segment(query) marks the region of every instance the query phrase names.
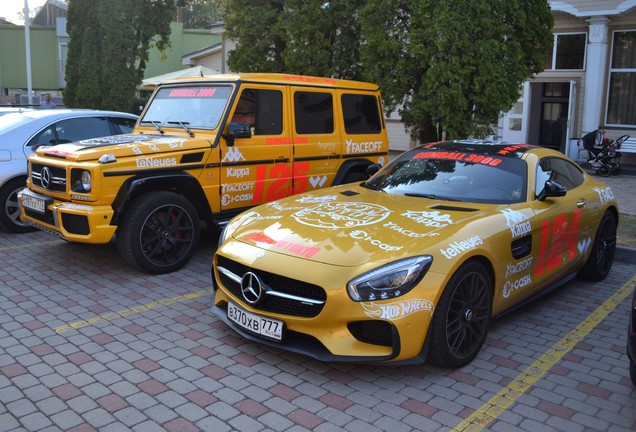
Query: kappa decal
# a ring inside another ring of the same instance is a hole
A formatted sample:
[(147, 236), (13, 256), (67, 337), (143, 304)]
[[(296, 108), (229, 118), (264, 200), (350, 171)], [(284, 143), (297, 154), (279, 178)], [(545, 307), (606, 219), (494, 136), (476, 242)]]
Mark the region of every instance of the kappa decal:
[(394, 320), (400, 319), (417, 312), (426, 311), (432, 314), (434, 308), (432, 302), (426, 299), (420, 299), (416, 299), (393, 302), (380, 304), (371, 302), (369, 303), (361, 303), (367, 316), (377, 319)]
[(449, 214), (442, 214), (438, 211), (408, 211), (402, 214), (402, 215), (420, 224), (437, 228), (442, 228), (448, 226), (449, 224), (453, 224)]
[(520, 211), (516, 211), (509, 208), (500, 211), (504, 216), (506, 220), (506, 224), (510, 230), (513, 238), (521, 237), (527, 234), (531, 233), (531, 225), (529, 220), (530, 218)]
[(352, 228), (374, 224), (380, 222), (388, 217), (391, 211), (385, 207), (374, 204), (359, 202), (325, 202), (313, 207), (300, 210), (291, 215), (297, 221), (302, 224), (319, 228), (337, 229), (340, 228)]
[(232, 162), (245, 161), (246, 159), (242, 154), (238, 148), (234, 147), (230, 147), (222, 160), (222, 162)]

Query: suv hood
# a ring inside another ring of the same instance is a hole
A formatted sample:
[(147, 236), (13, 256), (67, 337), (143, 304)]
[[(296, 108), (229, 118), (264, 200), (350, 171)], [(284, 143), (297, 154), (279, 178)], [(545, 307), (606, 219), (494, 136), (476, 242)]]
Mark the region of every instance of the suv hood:
[(173, 135), (124, 134), (84, 140), (66, 144), (61, 144), (50, 147), (42, 147), (36, 151), (39, 156), (62, 158), (74, 161), (91, 161), (96, 160), (106, 153), (114, 155), (116, 158), (165, 153), (173, 151), (181, 151), (185, 148), (195, 149), (211, 146), (207, 139), (194, 139)]
[(379, 262), (397, 259), (415, 254), (436, 252), (442, 242), (447, 247), (448, 240), (470, 221), (484, 214), (482, 207), (492, 207), (492, 205), (440, 201), (424, 198), (414, 198), (374, 191), (355, 185), (344, 185), (308, 194), (288, 198), (260, 206), (237, 217), (230, 224), (230, 229), (238, 226), (232, 235), (234, 239), (273, 252), (340, 266), (358, 266), (371, 261)]

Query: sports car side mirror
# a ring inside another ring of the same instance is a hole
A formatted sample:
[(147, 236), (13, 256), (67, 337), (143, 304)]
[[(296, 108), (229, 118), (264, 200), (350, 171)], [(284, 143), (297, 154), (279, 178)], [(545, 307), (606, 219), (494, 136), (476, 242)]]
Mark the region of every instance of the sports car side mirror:
[(378, 164), (372, 164), (367, 167), (366, 172), (367, 176), (370, 177), (377, 173), (382, 167), (382, 165)]
[(236, 122), (231, 122), (228, 126), (228, 134), (221, 135), (226, 139), (228, 147), (234, 146), (234, 138), (252, 138), (251, 129), (249, 124)]
[(566, 195), (567, 190), (564, 186), (559, 183), (552, 180), (546, 180), (544, 187), (537, 197), (536, 197), (538, 201), (542, 201), (549, 197), (561, 197)]

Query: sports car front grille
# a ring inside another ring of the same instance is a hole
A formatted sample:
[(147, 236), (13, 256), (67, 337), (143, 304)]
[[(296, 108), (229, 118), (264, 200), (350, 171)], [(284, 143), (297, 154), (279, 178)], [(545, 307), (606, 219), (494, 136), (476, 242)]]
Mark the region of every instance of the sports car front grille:
[(66, 170), (63, 168), (35, 163), (31, 163), (31, 178), (33, 185), (45, 189), (55, 192), (65, 193), (67, 184), (66, 175)]
[[(308, 317), (315, 317), (320, 313), (326, 300), (326, 292), (320, 287), (315, 285), (252, 268), (219, 255), (216, 266), (221, 267), (236, 277), (231, 277), (223, 272), (219, 271), (220, 283), (237, 298), (242, 299), (241, 286), (240, 280), (245, 273), (251, 272), (258, 276), (263, 282), (277, 292), (282, 294), (282, 296), (267, 295), (262, 302), (249, 307), (259, 310), (293, 316)], [(301, 301), (302, 297), (311, 301)], [(285, 295), (292, 297), (288, 299)]]

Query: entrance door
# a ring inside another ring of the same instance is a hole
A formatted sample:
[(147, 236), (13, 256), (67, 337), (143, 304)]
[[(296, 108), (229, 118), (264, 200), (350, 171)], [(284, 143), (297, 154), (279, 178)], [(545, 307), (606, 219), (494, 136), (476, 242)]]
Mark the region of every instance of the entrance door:
[(541, 119), (539, 137), (539, 145), (557, 150), (565, 151), (565, 145), (567, 141), (568, 116), (569, 110), (570, 82), (554, 82), (552, 83), (542, 83), (541, 110)]

